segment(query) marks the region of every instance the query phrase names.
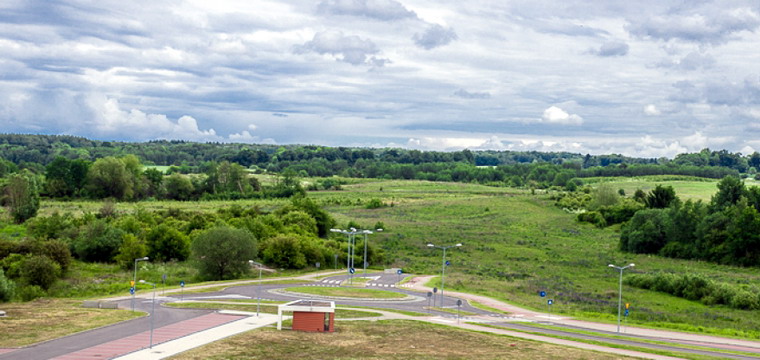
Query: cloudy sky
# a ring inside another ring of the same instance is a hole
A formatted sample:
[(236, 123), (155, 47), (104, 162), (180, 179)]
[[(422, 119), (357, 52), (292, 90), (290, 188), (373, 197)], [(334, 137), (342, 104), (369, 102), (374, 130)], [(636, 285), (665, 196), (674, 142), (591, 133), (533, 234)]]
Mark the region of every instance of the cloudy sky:
[(724, 0), (559, 1), (331, 0), (315, 1), (209, 0), (112, 1), (2, 0), (0, 12), (0, 133), (76, 134), (94, 139), (140, 141), (155, 139), (343, 146), (402, 147), (430, 150), (480, 149), (562, 151), (597, 154), (612, 153), (646, 157), (670, 156), (707, 147), (749, 153), (760, 148), (760, 2)]

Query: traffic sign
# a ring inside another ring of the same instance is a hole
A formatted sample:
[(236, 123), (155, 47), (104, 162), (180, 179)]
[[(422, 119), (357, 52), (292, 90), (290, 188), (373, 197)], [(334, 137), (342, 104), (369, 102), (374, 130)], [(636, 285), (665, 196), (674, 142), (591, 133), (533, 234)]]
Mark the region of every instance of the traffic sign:
[(427, 292), (427, 297), (429, 298), (433, 296), (433, 293), (431, 292)]
[(130, 280), (130, 287), (134, 287), (135, 286), (135, 282), (134, 280)]
[(552, 305), (553, 303), (553, 299), (548, 299), (547, 303), (548, 305)]
[(355, 273), (355, 269), (354, 268), (350, 268), (349, 271), (350, 274), (354, 274)]
[(462, 305), (462, 301), (463, 300), (459, 299), (457, 301), (457, 306), (461, 307)]
[(629, 310), (630, 303), (626, 303), (625, 306), (626, 311), (628, 308)]
[(624, 316), (627, 316), (625, 317), (629, 316), (629, 311), (627, 308), (624, 313)]
[(445, 264), (447, 265), (445, 266), (450, 266), (451, 264), (449, 260), (446, 260)]
[(546, 292), (544, 291), (540, 291), (539, 293), (540, 297), (544, 297), (546, 296)]
[(167, 274), (163, 274), (162, 277), (162, 283), (165, 283), (167, 278)]
[(401, 275), (403, 273), (402, 269), (398, 269), (397, 272), (398, 275)]
[(319, 263), (321, 262), (316, 262), (316, 264), (315, 264), (317, 269), (319, 269), (321, 264)]
[(433, 289), (433, 293), (437, 293), (438, 290), (437, 287), (434, 287)]
[(130, 287), (130, 291), (129, 289), (131, 295), (134, 295), (135, 293), (135, 289), (134, 287)]
[(180, 285), (182, 288), (186, 285), (185, 284), (184, 280), (182, 280), (180, 281)]

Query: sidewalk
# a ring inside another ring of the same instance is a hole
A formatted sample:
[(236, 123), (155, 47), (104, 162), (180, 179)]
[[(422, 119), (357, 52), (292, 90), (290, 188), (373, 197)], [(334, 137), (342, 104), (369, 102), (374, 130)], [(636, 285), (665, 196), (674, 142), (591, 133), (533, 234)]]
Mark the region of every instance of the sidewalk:
[(82, 360), (112, 358), (135, 359), (160, 359), (230, 336), (276, 322), (276, 316), (267, 315), (257, 318), (249, 313), (233, 312), (219, 312), (201, 316), (162, 327), (153, 330), (152, 339), (153, 347), (149, 349), (151, 338), (150, 330), (138, 334), (77, 351), (54, 358), (58, 360)]

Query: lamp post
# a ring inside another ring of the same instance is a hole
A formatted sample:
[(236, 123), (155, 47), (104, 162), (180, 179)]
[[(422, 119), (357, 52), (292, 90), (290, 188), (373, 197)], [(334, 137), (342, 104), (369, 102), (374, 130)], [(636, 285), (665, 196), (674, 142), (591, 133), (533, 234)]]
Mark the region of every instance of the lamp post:
[[(145, 256), (147, 257), (140, 258), (136, 258), (134, 261), (134, 276), (132, 284), (134, 288), (135, 287), (136, 287), (137, 278), (136, 273), (137, 275), (137, 263), (140, 261), (148, 261), (149, 257)], [(132, 310), (134, 313), (134, 308), (135, 298), (136, 288), (135, 290), (132, 294), (132, 298), (131, 305)]]
[(257, 285), (257, 296), (258, 300), (257, 301), (257, 317), (259, 317), (260, 309), (261, 294), (260, 294), (262, 275), (262, 264), (254, 261), (253, 260), (249, 260), (249, 264), (258, 266), (259, 272), (259, 281)]
[(147, 282), (144, 280), (140, 280), (140, 283), (145, 283), (151, 285), (153, 288), (152, 311), (151, 309), (150, 335), (149, 348), (152, 349), (152, 343), (154, 326), (155, 310), (155, 299), (156, 285), (155, 283)]
[(446, 250), (453, 247), (460, 247), (462, 246), (461, 242), (454, 245), (444, 246), (437, 246), (431, 243), (428, 243), (427, 246), (433, 248), (438, 248), (443, 250), (442, 259), (442, 265), (441, 288), (441, 300), (440, 304), (443, 308), (444, 294), (445, 275), (446, 261), (445, 259), (446, 255)]
[[(367, 269), (367, 244), (368, 240), (367, 236), (368, 234), (372, 234), (373, 232), (369, 230), (365, 230), (361, 232), (364, 234), (364, 277), (366, 277)], [(384, 230), (379, 228), (374, 231), (376, 232), (381, 232)]]
[(621, 314), (622, 294), (622, 280), (623, 270), (635, 266), (635, 264), (631, 263), (631, 264), (621, 267), (611, 264), (608, 265), (609, 267), (617, 269), (620, 273), (619, 278), (619, 294), (618, 311), (617, 332), (620, 333)]
[(352, 280), (353, 276), (351, 270), (354, 266), (353, 261), (355, 235), (361, 232), (355, 228), (350, 228), (349, 230), (335, 229), (330, 229), (331, 232), (335, 232), (340, 233), (347, 235), (348, 239), (348, 248), (347, 253), (348, 255), (347, 260), (347, 271), (349, 274), (349, 284), (352, 284)]

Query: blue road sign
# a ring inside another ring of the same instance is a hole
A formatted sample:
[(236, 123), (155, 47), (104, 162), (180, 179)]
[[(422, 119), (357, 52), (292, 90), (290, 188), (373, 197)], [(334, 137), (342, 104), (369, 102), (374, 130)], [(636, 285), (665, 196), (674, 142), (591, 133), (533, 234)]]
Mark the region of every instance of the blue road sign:
[(449, 260), (446, 260), (445, 264), (447, 265), (445, 266), (450, 266), (451, 264)]
[(433, 289), (433, 293), (437, 293), (438, 290), (437, 287), (434, 287)]
[(180, 282), (180, 286), (183, 287), (185, 286), (185, 284), (184, 280), (181, 280)]
[(355, 269), (354, 268), (350, 268), (349, 271), (350, 274), (354, 274), (355, 273)]
[(403, 273), (402, 269), (398, 269), (397, 272), (398, 275), (401, 275)]
[(546, 292), (544, 291), (540, 291), (539, 293), (540, 297), (544, 297), (546, 296)]
[(627, 316), (625, 317), (629, 316), (629, 311), (627, 308), (624, 313), (624, 316)]
[(135, 293), (135, 289), (134, 287), (130, 287), (130, 291), (129, 289), (131, 295), (134, 295)]
[(553, 300), (552, 299), (548, 299), (547, 303), (548, 305), (552, 305), (553, 304)]

